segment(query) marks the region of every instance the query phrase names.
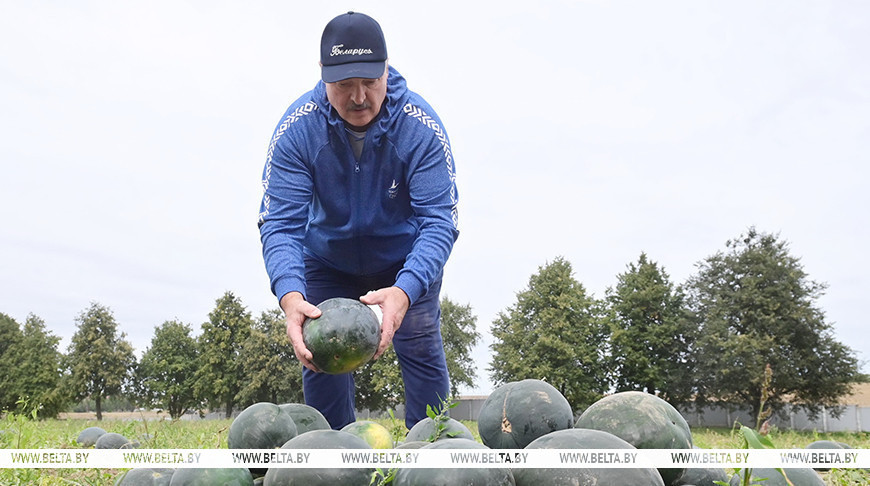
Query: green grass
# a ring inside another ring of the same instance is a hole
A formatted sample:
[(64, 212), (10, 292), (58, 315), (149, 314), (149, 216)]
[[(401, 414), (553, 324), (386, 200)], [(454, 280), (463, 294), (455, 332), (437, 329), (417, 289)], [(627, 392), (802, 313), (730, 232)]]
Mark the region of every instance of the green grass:
[[(847, 433), (843, 432), (823, 433), (807, 431), (798, 431), (773, 429), (771, 433), (772, 440), (779, 449), (803, 448), (811, 442), (824, 439), (837, 441), (845, 443), (854, 448), (870, 449), (870, 433)], [(724, 449), (740, 447), (740, 437), (727, 428), (692, 428), (693, 440), (697, 446), (706, 449)]]
[[(770, 434), (771, 439), (778, 449), (804, 448), (810, 443), (817, 440), (831, 440), (844, 443), (855, 449), (870, 449), (870, 433), (848, 433), (842, 432), (824, 433), (773, 429)], [(695, 445), (704, 449), (732, 449), (741, 447), (741, 438), (729, 428), (692, 428), (692, 434)], [(820, 473), (827, 485), (836, 486), (864, 486), (870, 483), (870, 471), (859, 469), (834, 469), (830, 471)]]
[[(142, 448), (157, 449), (189, 449), (226, 448), (226, 437), (231, 420), (185, 421), (168, 421), (105, 420), (101, 422), (90, 420), (56, 420), (34, 421), (8, 416), (0, 420), (0, 448), (49, 449), (79, 448), (75, 441), (79, 433), (87, 427), (97, 425), (110, 432), (119, 433), (130, 439), (138, 440)], [(2, 469), (0, 473), (0, 486), (23, 485), (64, 486), (82, 485), (95, 486), (112, 485), (122, 470), (70, 469)], [(870, 433), (820, 433), (774, 430), (770, 436), (778, 448), (803, 448), (813, 440), (828, 439), (846, 443), (855, 448), (870, 449)], [(730, 429), (714, 428), (695, 428), (692, 435), (697, 446), (707, 449), (727, 449), (740, 447), (740, 440)], [(870, 471), (845, 469), (822, 473), (827, 485), (845, 486), (870, 484)], [(399, 420), (384, 419), (378, 421), (401, 436), (407, 431)], [(480, 441), (476, 422), (462, 421)]]
[[(141, 448), (158, 449), (202, 449), (227, 447), (226, 436), (231, 420), (169, 421), (104, 420), (99, 422), (92, 420), (64, 420), (22, 421), (7, 417), (0, 421), (0, 447), (20, 449), (76, 449), (81, 448), (76, 442), (77, 435), (88, 426), (100, 426), (108, 432), (118, 433), (132, 440), (139, 440)], [(116, 477), (124, 470), (116, 469), (61, 469), (0, 469), (0, 485), (7, 486), (19, 485), (62, 486), (82, 485), (93, 486), (113, 485)]]

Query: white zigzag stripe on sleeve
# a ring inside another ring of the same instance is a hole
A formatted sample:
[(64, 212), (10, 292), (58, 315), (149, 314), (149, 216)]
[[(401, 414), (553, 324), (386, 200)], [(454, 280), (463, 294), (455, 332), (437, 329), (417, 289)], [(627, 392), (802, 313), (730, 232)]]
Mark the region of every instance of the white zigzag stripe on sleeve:
[(262, 182), (263, 192), (263, 210), (259, 215), (259, 223), (262, 224), (265, 218), (269, 213), (270, 198), (267, 192), (272, 170), (272, 162), (275, 148), (278, 141), (290, 125), (296, 122), (303, 116), (312, 112), (318, 108), (317, 104), (313, 102), (309, 102), (299, 107), (287, 116), (282, 122), (276, 131), (271, 141), (267, 152), (266, 165)]
[(404, 106), (403, 111), (408, 115), (418, 120), (434, 132), (441, 144), (444, 152), (445, 160), (451, 183), (450, 193), (452, 206), (451, 216), (452, 216), (454, 227), (458, 228), (458, 214), (455, 170), (453, 164), (453, 160), (452, 153), (449, 142), (445, 133), (438, 123), (430, 116), (418, 107), (409, 103)]

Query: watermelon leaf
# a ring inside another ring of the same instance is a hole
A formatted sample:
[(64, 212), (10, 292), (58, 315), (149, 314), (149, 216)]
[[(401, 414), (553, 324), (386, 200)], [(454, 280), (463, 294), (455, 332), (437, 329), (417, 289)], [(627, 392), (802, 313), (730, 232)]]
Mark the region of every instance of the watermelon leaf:
[(762, 436), (752, 429), (746, 426), (741, 426), (740, 430), (742, 434), (748, 449), (762, 449), (771, 448), (774, 446), (768, 438)]

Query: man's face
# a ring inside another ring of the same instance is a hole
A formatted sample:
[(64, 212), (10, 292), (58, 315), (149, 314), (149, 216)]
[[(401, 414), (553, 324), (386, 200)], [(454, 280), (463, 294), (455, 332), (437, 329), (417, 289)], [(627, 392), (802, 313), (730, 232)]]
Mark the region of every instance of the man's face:
[(356, 129), (365, 129), (373, 121), (380, 111), (383, 102), (386, 96), (388, 72), (385, 68), (384, 74), (379, 78), (372, 79), (364, 78), (352, 78), (332, 83), (326, 83), (326, 91), (329, 102), (337, 111), (339, 115), (347, 124)]

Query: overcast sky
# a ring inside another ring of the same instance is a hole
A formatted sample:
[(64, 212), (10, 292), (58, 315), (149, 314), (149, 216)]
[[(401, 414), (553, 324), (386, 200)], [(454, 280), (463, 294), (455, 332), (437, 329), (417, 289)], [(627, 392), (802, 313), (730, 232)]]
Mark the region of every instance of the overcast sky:
[(470, 393), (488, 393), (489, 328), (497, 313), (511, 306), (537, 269), (560, 256), (568, 260), (588, 292), (599, 298), (643, 251), (680, 284), (696, 271), (696, 265), (752, 226), (787, 240), (812, 280), (830, 284), (819, 302), (840, 341), (852, 346), (862, 362), (870, 358), (867, 335), (870, 135), (870, 3), (863, 1), (663, 1), (405, 2), (27, 1), (0, 0), (0, 310), (23, 324), (29, 312), (44, 319), (65, 350), (75, 329), (75, 318), (94, 301), (109, 307), (139, 355), (149, 346), (155, 326), (176, 318), (198, 330), (221, 295), (232, 290), (254, 315), (277, 306), (264, 269), (256, 223), (262, 189), (260, 183), (268, 141), (286, 106), (318, 81), (319, 38), (326, 22), (351, 8), (374, 16), (384, 28), (391, 62), (437, 110), (450, 137), (458, 175), (461, 234), (446, 270), (443, 296), (472, 307), (485, 338), (476, 351), (480, 385)]

